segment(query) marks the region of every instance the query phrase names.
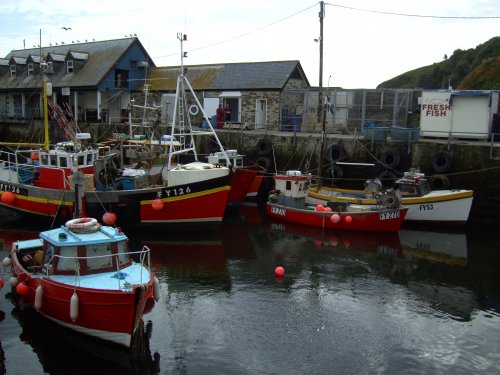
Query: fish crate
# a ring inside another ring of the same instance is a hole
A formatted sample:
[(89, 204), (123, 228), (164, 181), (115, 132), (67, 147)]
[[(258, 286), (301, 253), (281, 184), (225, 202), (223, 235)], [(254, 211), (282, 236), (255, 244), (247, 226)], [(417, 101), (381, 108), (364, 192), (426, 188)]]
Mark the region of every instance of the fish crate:
[(390, 131), (390, 127), (388, 126), (376, 126), (372, 123), (368, 123), (363, 124), (362, 132), (365, 139), (374, 140), (386, 140), (388, 135)]
[(390, 135), (392, 140), (407, 141), (416, 141), (419, 139), (420, 133), (420, 128), (407, 128), (396, 126), (392, 126), (390, 131)]

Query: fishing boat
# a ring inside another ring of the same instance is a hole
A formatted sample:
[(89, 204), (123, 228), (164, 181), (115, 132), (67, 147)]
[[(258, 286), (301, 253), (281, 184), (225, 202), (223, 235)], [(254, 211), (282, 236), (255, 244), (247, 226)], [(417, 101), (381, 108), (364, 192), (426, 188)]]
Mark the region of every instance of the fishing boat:
[[(431, 224), (432, 223), (462, 225), (467, 222), (473, 201), (473, 191), (460, 189), (438, 190), (431, 190), (429, 181), (424, 174), (414, 171), (404, 172), (404, 177), (395, 181), (393, 188), (400, 192), (402, 205), (409, 209), (405, 221)], [(376, 203), (376, 195), (383, 189), (380, 180), (368, 180), (365, 184), (365, 190), (354, 190), (334, 188), (325, 186), (315, 187), (310, 187), (307, 192), (306, 201), (311, 204), (325, 204), (329, 202), (340, 202), (365, 206), (370, 206)]]
[(275, 189), (270, 193), (266, 208), (266, 212), (269, 217), (285, 221), (318, 228), (346, 230), (393, 232), (400, 229), (408, 209), (401, 206), (397, 194), (381, 193), (374, 205), (342, 204), (327, 204), (327, 206), (306, 204), (305, 199), (312, 178), (311, 174), (303, 174), (299, 171), (288, 171), (284, 174), (278, 174), (273, 177), (275, 181)]
[[(231, 187), (228, 199), (228, 205), (239, 206), (244, 202), (250, 200), (255, 199), (262, 180), (262, 170), (258, 164), (247, 166), (244, 163), (244, 155), (238, 153), (238, 151), (234, 149), (228, 149), (224, 151), (217, 151), (210, 154), (207, 158), (208, 163), (223, 165), (232, 168), (234, 171), (231, 183)], [(226, 162), (229, 161), (229, 166)]]
[(62, 326), (87, 335), (128, 348), (133, 345), (136, 332), (140, 327), (145, 307), (150, 301), (159, 299), (159, 285), (150, 267), (150, 251), (147, 245), (136, 251), (129, 249), (128, 237), (118, 228), (100, 224), (95, 218), (83, 217), (69, 220), (61, 227), (40, 232), (38, 236), (14, 242), (9, 256), (3, 260), (4, 266), (11, 267), (12, 276), (10, 280), (16, 301), (22, 309), (31, 308), (42, 316)]
[[(120, 142), (122, 146), (127, 144), (129, 148), (95, 144), (90, 142), (90, 134), (78, 132), (71, 124), (61, 120), (67, 140), (51, 146), (48, 137), (48, 111), (44, 111), (45, 141), (43, 147), (3, 147), (0, 157), (0, 205), (20, 213), (59, 219), (63, 222), (71, 218), (77, 209), (74, 197), (72, 176), (78, 171), (84, 174), (82, 210), (84, 216), (100, 217), (107, 212), (114, 212), (118, 225), (125, 226), (151, 224), (171, 225), (200, 224), (219, 224), (222, 220), (231, 189), (232, 167), (199, 161), (195, 139), (199, 136), (212, 136), (220, 146), (221, 152), (225, 153), (213, 128), (198, 130), (192, 126), (188, 112), (194, 106), (206, 115), (186, 76), (181, 62), (180, 73), (178, 77), (172, 122), (170, 132), (154, 140), (134, 137), (135, 142)], [(46, 81), (43, 92), (44, 102), (51, 102), (47, 98)], [(193, 103), (188, 109), (186, 103), (189, 92)], [(178, 35), (182, 52), (183, 35)], [(231, 164), (226, 154), (227, 165)], [(63, 119), (68, 116), (58, 116)]]

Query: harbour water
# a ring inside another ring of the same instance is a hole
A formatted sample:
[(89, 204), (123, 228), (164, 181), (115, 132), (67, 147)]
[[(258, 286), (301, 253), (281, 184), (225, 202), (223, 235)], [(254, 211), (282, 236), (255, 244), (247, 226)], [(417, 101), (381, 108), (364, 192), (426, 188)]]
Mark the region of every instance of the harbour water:
[[(133, 246), (148, 245), (152, 250), (153, 265), (161, 286), (161, 299), (144, 318), (149, 347), (146, 360), (131, 362), (124, 353), (118, 353), (51, 325), (46, 321), (22, 315), (9, 298), (9, 269), (0, 268), (0, 275), (7, 284), (0, 291), (0, 374), (149, 374), (449, 374), (500, 374), (500, 234), (477, 229), (457, 232), (439, 232), (406, 227), (397, 234), (334, 232), (323, 232), (262, 219), (255, 207), (244, 207), (239, 211), (229, 216), (218, 231), (191, 233), (159, 233), (127, 232)], [(4, 215), (0, 222), (0, 258), (4, 258), (12, 240), (31, 235), (47, 228), (28, 226), (17, 218)], [(274, 271), (277, 266), (285, 267), (284, 278), (275, 278)]]

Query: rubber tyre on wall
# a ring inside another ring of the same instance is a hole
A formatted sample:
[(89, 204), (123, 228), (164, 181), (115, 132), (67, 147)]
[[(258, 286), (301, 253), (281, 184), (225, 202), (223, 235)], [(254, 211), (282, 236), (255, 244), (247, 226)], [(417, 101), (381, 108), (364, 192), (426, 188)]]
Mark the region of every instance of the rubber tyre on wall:
[(384, 187), (392, 187), (397, 178), (396, 174), (393, 171), (389, 170), (385, 170), (378, 175), (378, 177)]
[(385, 151), (382, 155), (380, 160), (383, 165), (387, 168), (395, 169), (400, 165), (401, 159), (401, 152), (399, 149), (391, 148)]
[(435, 154), (432, 158), (431, 162), (433, 170), (438, 173), (446, 173), (450, 172), (454, 165), (454, 158), (452, 154), (446, 151), (440, 151)]
[(220, 151), (220, 148), (214, 136), (212, 136), (207, 139), (207, 146), (209, 153), (214, 153)]
[(445, 190), (449, 189), (450, 183), (448, 177), (444, 175), (433, 175), (430, 180), (430, 184), (432, 189), (435, 190)]
[(261, 156), (266, 155), (270, 155), (272, 151), (273, 146), (271, 141), (268, 139), (262, 139), (258, 141), (256, 145), (256, 150), (257, 154)]
[(262, 168), (266, 171), (270, 170), (272, 165), (272, 162), (270, 157), (266, 156), (259, 156), (256, 160), (255, 162)]
[(327, 159), (328, 159), (332, 161), (338, 161), (344, 158), (347, 154), (345, 147), (339, 144), (333, 144), (328, 147), (327, 152)]
[(336, 165), (332, 165), (334, 166), (330, 166), (326, 167), (325, 172), (327, 177), (334, 179), (337, 178), (342, 178), (343, 176), (343, 171), (341, 167)]

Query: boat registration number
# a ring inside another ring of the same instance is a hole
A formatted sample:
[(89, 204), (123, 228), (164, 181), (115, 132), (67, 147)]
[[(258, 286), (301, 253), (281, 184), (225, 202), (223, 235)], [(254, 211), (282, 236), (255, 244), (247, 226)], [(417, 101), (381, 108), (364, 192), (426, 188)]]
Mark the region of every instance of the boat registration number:
[(381, 212), (379, 215), (380, 220), (386, 220), (395, 219), (400, 217), (400, 211), (398, 210), (391, 210), (393, 211), (389, 211)]

